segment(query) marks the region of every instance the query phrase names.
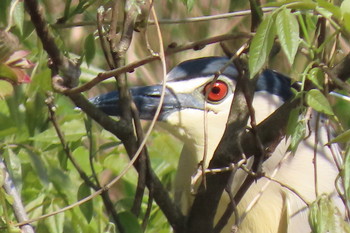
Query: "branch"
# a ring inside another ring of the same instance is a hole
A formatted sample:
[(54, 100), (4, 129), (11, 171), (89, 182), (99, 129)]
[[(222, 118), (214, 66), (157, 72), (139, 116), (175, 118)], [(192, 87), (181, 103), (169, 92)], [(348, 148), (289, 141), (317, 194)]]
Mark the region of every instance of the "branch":
[[(0, 158), (0, 168), (3, 172), (4, 177), (4, 182), (3, 186), (7, 194), (12, 197), (13, 201), (12, 206), (14, 213), (18, 222), (22, 222), (28, 220), (28, 218), (25, 210), (20, 196), (17, 191), (13, 182), (8, 172), (5, 164), (2, 158)], [(33, 233), (35, 232), (32, 226), (28, 224), (20, 226), (22, 232), (25, 233)]]
[[(57, 75), (57, 68), (60, 68), (60, 64), (73, 64), (68, 59), (62, 56), (48, 30), (47, 25), (42, 15), (39, 11), (38, 5), (35, 0), (25, 0), (27, 10), (31, 16), (38, 35), (44, 45), (44, 48), (52, 59), (53, 79), (53, 86), (59, 89), (58, 91), (63, 92), (69, 88), (79, 75), (75, 72), (77, 67), (75, 66), (67, 66), (70, 68), (74, 68), (71, 74), (62, 71), (64, 78)], [(130, 158), (133, 158), (136, 152), (138, 145), (133, 133), (132, 125), (123, 120), (117, 122), (113, 120), (94, 106), (84, 97), (80, 94), (67, 94), (67, 96), (81, 109), (104, 128), (119, 138), (123, 143)], [(180, 210), (171, 199), (167, 191), (158, 178), (151, 169), (148, 168), (146, 184), (148, 188), (153, 190), (154, 198), (157, 203), (164, 213), (175, 231), (179, 232), (183, 232), (184, 224), (184, 216), (182, 215)], [(137, 160), (134, 165), (138, 173), (140, 168)]]
[(31, 20), (35, 27), (37, 34), (40, 38), (43, 46), (45, 50), (48, 54), (52, 60), (54, 67), (55, 72), (59, 71), (63, 73), (63, 86), (72, 88), (78, 84), (78, 79), (80, 75), (80, 71), (79, 67), (63, 55), (56, 44), (53, 37), (49, 31), (48, 24), (44, 19), (42, 13), (36, 0), (24, 0), (26, 8), (31, 17)]
[[(237, 83), (225, 132), (219, 144), (209, 165), (209, 169), (213, 169), (222, 167), (226, 167), (232, 162), (233, 158), (241, 159), (242, 152), (236, 148), (240, 148), (239, 144), (241, 135), (245, 129), (249, 117), (249, 113), (244, 92), (245, 89), (252, 93), (252, 85), (248, 85), (250, 81), (247, 72), (242, 75), (238, 75), (240, 76)], [(202, 184), (192, 206), (189, 216), (187, 229), (187, 233), (202, 232), (212, 232), (214, 219), (219, 201), (231, 175), (231, 172), (224, 172), (220, 173), (207, 175), (207, 186), (206, 191)]]

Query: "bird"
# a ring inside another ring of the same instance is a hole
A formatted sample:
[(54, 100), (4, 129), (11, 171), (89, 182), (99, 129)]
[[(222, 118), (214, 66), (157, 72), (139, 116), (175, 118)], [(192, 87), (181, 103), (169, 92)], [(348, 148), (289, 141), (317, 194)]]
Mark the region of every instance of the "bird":
[[(192, 179), (201, 162), (206, 169), (224, 133), (239, 73), (235, 65), (226, 57), (213, 56), (192, 59), (183, 62), (174, 67), (167, 75), (167, 81), (163, 91), (162, 85), (142, 86), (130, 88), (131, 95), (138, 109), (140, 118), (144, 120), (152, 120), (159, 104), (162, 91), (164, 92), (164, 99), (157, 123), (183, 142), (183, 147), (179, 160), (175, 180), (174, 197), (176, 203), (180, 203), (180, 207), (184, 215), (188, 215), (195, 196), (192, 189), (195, 185)], [(316, 193), (329, 195), (339, 208), (343, 205), (335, 189), (335, 181), (339, 171), (328, 147), (323, 146), (328, 142), (326, 127), (323, 123), (318, 123), (316, 117), (311, 117), (307, 130), (307, 137), (301, 141), (296, 151), (290, 151), (290, 139), (284, 138), (269, 158), (261, 164), (265, 176), (252, 183), (243, 196), (237, 207), (237, 215), (232, 216), (222, 232), (231, 232), (239, 217), (238, 232), (245, 233), (253, 232), (264, 233), (298, 232), (302, 233), (312, 231), (308, 222), (308, 204), (317, 199)], [(292, 83), (290, 78), (270, 69), (265, 69), (258, 77), (254, 94), (253, 105), (257, 124), (263, 121), (287, 101), (293, 98)], [(114, 116), (120, 116), (121, 112), (118, 102), (119, 96), (117, 90), (92, 98), (90, 101), (105, 113)], [(234, 196), (247, 176), (245, 171), (239, 169), (233, 178), (231, 191)], [(215, 222), (220, 218), (230, 200), (223, 194), (216, 213)], [(314, 151), (316, 133), (318, 140), (317, 150)], [(317, 166), (313, 164), (315, 152), (317, 156)], [(213, 78), (218, 71), (222, 72), (213, 82)], [(255, 157), (248, 159), (248, 166)], [(202, 161), (204, 153), (207, 157), (206, 161)], [(317, 174), (317, 191), (315, 181), (315, 174)], [(266, 177), (273, 177), (274, 182)], [(205, 131), (203, 125), (207, 123)]]

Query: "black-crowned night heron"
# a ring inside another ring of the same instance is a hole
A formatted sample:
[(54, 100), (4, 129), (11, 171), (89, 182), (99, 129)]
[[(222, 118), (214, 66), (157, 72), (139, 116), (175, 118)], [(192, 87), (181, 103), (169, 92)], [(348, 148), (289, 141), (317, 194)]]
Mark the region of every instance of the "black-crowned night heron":
[[(207, 157), (205, 166), (207, 166), (224, 132), (232, 101), (238, 72), (233, 64), (229, 65), (218, 78), (211, 91), (209, 87), (215, 73), (227, 63), (229, 59), (222, 57), (207, 57), (198, 59), (186, 61), (173, 68), (168, 74), (163, 105), (158, 121), (174, 135), (185, 143), (179, 161), (178, 170), (175, 183), (175, 199), (181, 206), (183, 213), (187, 214), (193, 200), (191, 178), (197, 171), (198, 165), (203, 158), (205, 148), (207, 148)], [(289, 140), (282, 140), (271, 157), (263, 163), (263, 170), (266, 175), (272, 177), (281, 183), (286, 184), (289, 188), (283, 187), (277, 182), (262, 178), (253, 183), (244, 195), (238, 206), (238, 215), (242, 217), (239, 232), (267, 233), (286, 232), (298, 233), (310, 232), (308, 221), (308, 212), (305, 203), (291, 190), (295, 190), (303, 199), (310, 203), (316, 199), (315, 182), (314, 174), (317, 174), (317, 194), (327, 193), (334, 197), (335, 202), (339, 203), (334, 184), (338, 171), (328, 149), (324, 145), (327, 141), (325, 129), (322, 124), (318, 127), (317, 172), (313, 163), (315, 140), (315, 121), (311, 121), (310, 134), (305, 140), (301, 142), (295, 154), (288, 152)], [(286, 77), (270, 70), (265, 70), (258, 79), (253, 102), (257, 123), (265, 119), (286, 101), (292, 97), (290, 80)], [(130, 88), (131, 92), (140, 114), (141, 119), (149, 120), (153, 117), (159, 102), (162, 89), (161, 85)], [(107, 114), (117, 116), (121, 113), (118, 104), (118, 92), (112, 92), (95, 98), (91, 101)], [(246, 172), (238, 171), (233, 179), (232, 190), (233, 196), (246, 177)], [(230, 200), (224, 194), (219, 205), (217, 215), (219, 219)], [(207, 137), (205, 137), (204, 122), (205, 107), (207, 111)], [(234, 220), (232, 219), (223, 232), (229, 232)], [(209, 91), (207, 102), (204, 94)]]

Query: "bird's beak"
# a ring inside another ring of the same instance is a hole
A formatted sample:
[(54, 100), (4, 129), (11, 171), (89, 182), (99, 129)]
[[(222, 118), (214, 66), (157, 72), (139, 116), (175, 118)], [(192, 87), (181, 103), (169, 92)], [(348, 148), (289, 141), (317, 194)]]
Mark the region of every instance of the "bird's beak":
[[(157, 108), (160, 103), (160, 98), (162, 91), (162, 85), (153, 85), (155, 86), (150, 86), (134, 87), (130, 89), (131, 94), (134, 101), (138, 109), (141, 119), (147, 120), (151, 120), (154, 116)], [(186, 108), (203, 109), (204, 103), (198, 100), (194, 96), (189, 93), (184, 93), (176, 94), (167, 88), (164, 89), (165, 93), (161, 111), (158, 117), (159, 121), (165, 120), (169, 114)], [(119, 93), (116, 91), (108, 93), (90, 99), (91, 102), (104, 112), (109, 115), (116, 116), (120, 116), (121, 112), (121, 109), (119, 105)]]

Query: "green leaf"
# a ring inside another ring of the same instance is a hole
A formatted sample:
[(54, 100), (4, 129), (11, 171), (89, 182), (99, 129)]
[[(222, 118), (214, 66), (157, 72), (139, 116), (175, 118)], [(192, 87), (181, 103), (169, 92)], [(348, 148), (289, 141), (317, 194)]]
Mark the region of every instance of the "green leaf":
[(9, 79), (11, 81), (16, 82), (18, 81), (16, 73), (8, 66), (4, 64), (0, 64), (0, 79)]
[(312, 203), (310, 207), (309, 218), (309, 222), (313, 233), (337, 232), (341, 232), (348, 233), (350, 232), (350, 228), (349, 224), (344, 221), (339, 210), (335, 207), (331, 199), (325, 194), (320, 196), (316, 201)]
[[(91, 168), (89, 160), (89, 152), (85, 147), (81, 146), (77, 148), (72, 152), (72, 153), (76, 161), (79, 165), (86, 173), (90, 174), (91, 172)], [(69, 162), (67, 168), (70, 169), (74, 169), (73, 165)]]
[[(22, 170), (21, 161), (16, 152), (18, 151), (8, 147), (2, 152), (6, 152), (7, 153), (2, 153), (2, 157), (3, 157), (6, 164), (8, 173), (10, 174), (13, 180), (17, 181), (21, 181), (23, 173)], [(15, 182), (16, 187), (19, 192), (21, 192), (22, 186), (23, 185), (22, 182)]]
[(340, 9), (342, 13), (350, 13), (350, 0), (343, 0), (343, 2), (341, 4)]
[(182, 1), (186, 6), (188, 11), (191, 11), (194, 5), (194, 2), (196, 1), (192, 0), (182, 0)]
[(24, 2), (22, 1), (18, 1), (14, 9), (14, 15), (13, 15), (15, 23), (19, 30), (22, 35), (23, 33), (24, 15)]
[[(93, 202), (94, 201), (90, 200), (79, 206), (80, 210), (83, 214), (88, 223), (90, 223), (91, 220), (93, 215)], [(85, 182), (83, 182), (80, 186), (78, 190), (77, 197), (78, 200), (80, 200), (90, 195), (91, 195), (91, 191), (90, 187), (85, 184)]]
[(307, 76), (310, 81), (318, 88), (322, 90), (323, 88), (324, 78), (324, 74), (320, 68), (316, 67), (314, 68), (313, 68), (309, 71), (308, 76)]
[(335, 143), (346, 143), (350, 141), (350, 129), (347, 130), (336, 137), (329, 142), (328, 144)]
[(88, 66), (90, 65), (92, 61), (95, 56), (95, 40), (93, 34), (90, 34), (86, 37), (84, 45), (85, 55), (85, 59)]
[(125, 229), (125, 232), (140, 233), (144, 232), (143, 231), (139, 223), (138, 222), (137, 218), (131, 213), (127, 211), (117, 214), (119, 215), (118, 216), (124, 229)]
[(344, 185), (346, 200), (350, 201), (350, 148), (349, 148), (346, 154), (344, 164), (344, 173), (343, 177), (344, 181), (343, 180)]
[(296, 109), (292, 109), (290, 114), (289, 117), (287, 127), (286, 133), (287, 137), (293, 135), (295, 131), (297, 125), (299, 121), (300, 109), (301, 108), (294, 108)]
[(293, 152), (295, 152), (300, 142), (305, 138), (306, 130), (306, 126), (304, 122), (302, 121), (298, 121), (295, 127), (293, 134), (291, 134), (291, 141), (290, 145), (288, 149)]
[(262, 22), (259, 26), (250, 46), (249, 57), (249, 62), (250, 78), (252, 78), (259, 72), (266, 62), (271, 51), (276, 33), (274, 22), (274, 18), (269, 14)]
[(0, 186), (1, 188), (4, 184), (5, 180), (5, 170), (0, 168)]
[(346, 30), (350, 32), (350, 0), (344, 0), (341, 5), (340, 8), (342, 14), (344, 27), (346, 28)]
[(311, 107), (317, 111), (328, 115), (334, 115), (334, 113), (327, 99), (320, 91), (316, 89), (311, 89), (306, 95), (306, 103)]
[[(13, 87), (9, 82), (2, 80), (0, 80), (0, 99), (4, 99), (7, 95), (8, 96), (12, 95), (13, 91)], [(2, 135), (1, 132), (0, 135)]]
[[(52, 233), (63, 233), (64, 224), (65, 212), (61, 212), (63, 213), (55, 214), (55, 215), (48, 218), (44, 221), (47, 221), (47, 224), (46, 224), (49, 229), (49, 232)], [(50, 213), (60, 209), (60, 208), (57, 204), (52, 201), (49, 200), (49, 198), (47, 198), (46, 201), (49, 202), (46, 209), (45, 210), (46, 213)]]
[(325, 13), (325, 11), (329, 12), (331, 18), (332, 15), (338, 19), (342, 18), (341, 17), (341, 11), (338, 6), (328, 1), (324, 0), (317, 0), (318, 5), (317, 10), (320, 10), (320, 8), (324, 8), (323, 12)]
[[(85, 135), (85, 131), (83, 123), (79, 120), (73, 120), (65, 122), (62, 126), (61, 124), (61, 129), (67, 142), (75, 141), (81, 139), (81, 137)], [(49, 142), (52, 144), (57, 144), (61, 143), (54, 128), (49, 128), (49, 129), (41, 133), (37, 134), (33, 137), (29, 138), (32, 140), (42, 142)]]
[(293, 64), (294, 59), (296, 54), (297, 53), (300, 41), (299, 34), (299, 27), (298, 22), (294, 15), (292, 14), (290, 9), (285, 8), (281, 8), (283, 9), (277, 14), (276, 21), (276, 26), (277, 34), (279, 38), (282, 48), (286, 55), (290, 64)]
[(343, 23), (345, 28), (349, 33), (350, 31), (350, 13), (344, 13), (343, 18)]

